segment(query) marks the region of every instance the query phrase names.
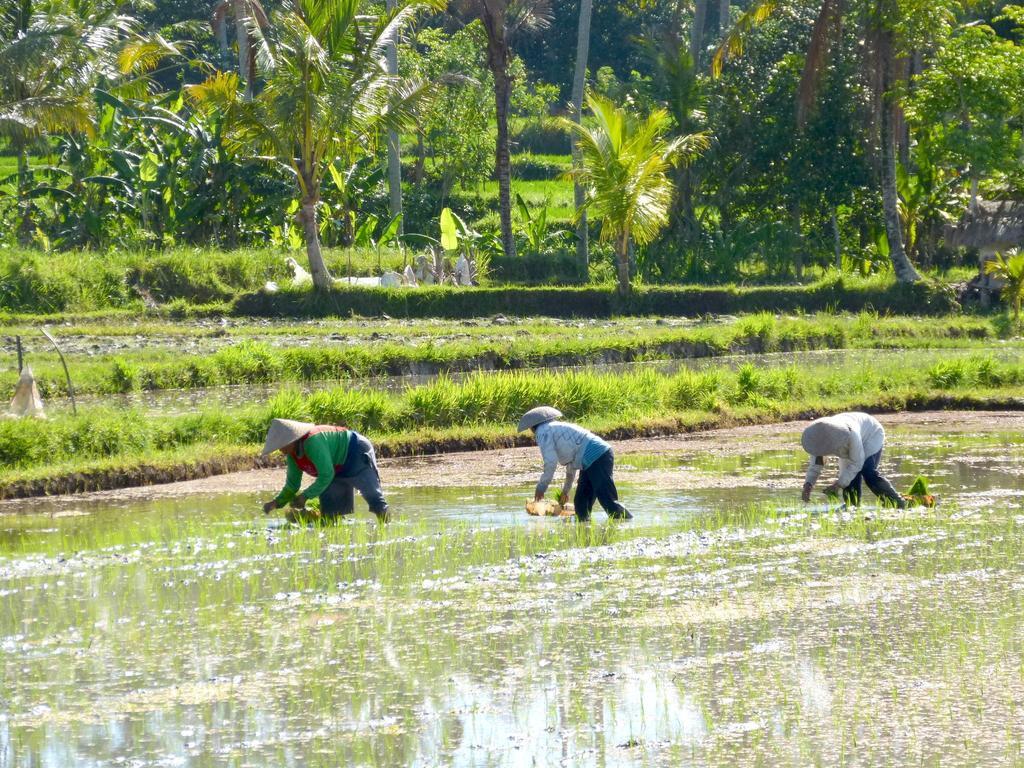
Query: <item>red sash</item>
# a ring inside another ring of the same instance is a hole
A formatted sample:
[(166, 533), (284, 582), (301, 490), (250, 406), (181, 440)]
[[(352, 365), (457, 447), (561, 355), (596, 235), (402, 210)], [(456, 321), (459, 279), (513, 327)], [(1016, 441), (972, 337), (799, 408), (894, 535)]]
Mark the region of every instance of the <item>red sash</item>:
[[(305, 440), (314, 435), (325, 432), (347, 432), (347, 427), (331, 426), (317, 426), (299, 439), (296, 454), (293, 458), (297, 466), (305, 473), (317, 478), (318, 473), (314, 463), (305, 455), (304, 446)], [(334, 471), (338, 471), (340, 467), (336, 466)]]

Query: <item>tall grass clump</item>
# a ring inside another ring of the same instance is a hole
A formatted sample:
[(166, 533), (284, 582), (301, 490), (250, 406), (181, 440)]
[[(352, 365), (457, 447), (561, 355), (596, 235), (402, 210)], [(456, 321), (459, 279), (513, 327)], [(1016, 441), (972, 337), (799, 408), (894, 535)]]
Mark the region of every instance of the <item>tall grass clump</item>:
[(541, 404), (554, 405), (569, 418), (604, 429), (687, 422), (694, 411), (759, 418), (816, 410), (905, 407), (909, 401), (924, 402), (934, 390), (997, 390), (1017, 396), (1024, 381), (1024, 365), (1000, 363), (990, 357), (975, 357), (865, 371), (858, 365), (768, 368), (745, 365), (734, 371), (724, 368), (701, 371), (682, 370), (670, 376), (648, 368), (628, 373), (548, 372), (476, 373), (459, 382), (445, 376), (430, 384), (395, 393), (339, 387), (306, 394), (295, 388), (284, 388), (264, 404), (236, 409), (212, 409), (179, 415), (149, 416), (140, 411), (99, 408), (75, 416), (59, 415), (49, 420), (0, 420), (0, 470), (15, 471), (39, 467), (88, 465), (90, 461), (116, 459), (141, 463), (157, 452), (174, 452), (210, 458), (225, 446), (242, 448), (260, 444), (271, 417), (287, 417), (313, 423), (344, 425), (397, 445), (431, 445), (438, 432), (468, 437), (511, 436), (517, 419), (525, 410)]
[(646, 370), (622, 375), (597, 375), (579, 372), (561, 373), (535, 373), (517, 372), (501, 375), (473, 374), (460, 383), (443, 376), (432, 384), (408, 390), (405, 404), (414, 423), (435, 427), (488, 423), (513, 423), (527, 410), (538, 405), (552, 405), (560, 410), (569, 418), (629, 413), (656, 407), (662, 401), (663, 377), (653, 371)]
[(990, 356), (972, 356), (974, 357), (940, 360), (928, 368), (926, 372), (927, 379), (933, 388), (945, 390), (968, 386), (997, 387), (1017, 384), (1024, 380), (1024, 366), (1000, 363)]
[(362, 432), (391, 431), (401, 428), (401, 416), (397, 403), (387, 393), (370, 390), (359, 390), (339, 387), (315, 392), (306, 395), (293, 388), (282, 389), (268, 403), (264, 411), (263, 430), (271, 418), (288, 418), (311, 423), (343, 425)]
[(727, 394), (727, 400), (733, 405), (763, 408), (774, 408), (782, 401), (799, 397), (806, 391), (805, 377), (795, 365), (776, 369), (760, 368), (747, 363), (738, 368), (733, 388)]
[(689, 369), (682, 369), (669, 380), (667, 399), (670, 406), (679, 410), (698, 410), (715, 411), (720, 408), (719, 396), (722, 388), (723, 380), (723, 373), (718, 370), (710, 370), (697, 372)]
[(760, 312), (741, 319), (737, 326), (737, 332), (739, 336), (745, 339), (757, 342), (760, 351), (770, 351), (777, 348), (777, 337), (778, 325), (774, 314), (767, 312)]
[(219, 377), (227, 383), (268, 383), (282, 380), (285, 368), (285, 361), (280, 354), (264, 343), (247, 340), (221, 349), (214, 353), (212, 363), (219, 374)]

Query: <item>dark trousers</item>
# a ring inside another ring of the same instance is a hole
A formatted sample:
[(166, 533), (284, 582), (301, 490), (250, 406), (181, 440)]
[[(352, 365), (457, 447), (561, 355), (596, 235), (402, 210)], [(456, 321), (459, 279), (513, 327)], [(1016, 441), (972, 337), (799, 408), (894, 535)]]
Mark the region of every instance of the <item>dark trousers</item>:
[(613, 479), (614, 463), (613, 451), (609, 449), (588, 467), (581, 470), (574, 498), (575, 513), (579, 520), (588, 520), (596, 498), (610, 517), (621, 517), (626, 509), (618, 501), (618, 493)]
[(886, 478), (880, 474), (878, 468), (881, 458), (882, 450), (866, 459), (861, 471), (857, 474), (843, 493), (844, 501), (858, 506), (861, 500), (862, 480), (866, 483), (869, 489), (884, 502), (888, 502), (902, 508), (905, 504), (903, 498)]
[(320, 497), (321, 505), (321, 514), (325, 517), (334, 517), (352, 514), (354, 510), (354, 491), (358, 490), (368, 504), (370, 511), (379, 517), (386, 516), (388, 506), (383, 494), (374, 448), (369, 440), (360, 434), (354, 434), (349, 446), (349, 455), (331, 483)]

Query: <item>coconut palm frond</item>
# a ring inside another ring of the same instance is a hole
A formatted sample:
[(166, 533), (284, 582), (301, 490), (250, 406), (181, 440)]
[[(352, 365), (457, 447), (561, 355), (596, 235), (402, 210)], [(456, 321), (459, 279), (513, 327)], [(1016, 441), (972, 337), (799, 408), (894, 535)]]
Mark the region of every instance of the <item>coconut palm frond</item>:
[(158, 34), (148, 38), (141, 38), (130, 41), (123, 46), (117, 57), (117, 62), (120, 72), (126, 75), (130, 74), (139, 75), (151, 72), (163, 61), (168, 58), (176, 58), (181, 56), (181, 50)]
[(523, 32), (535, 31), (545, 29), (550, 25), (552, 16), (550, 0), (510, 0), (507, 4), (507, 20), (506, 25), (510, 35), (514, 35)]
[(818, 90), (825, 68), (830, 48), (836, 29), (842, 18), (843, 6), (842, 0), (823, 0), (812, 30), (798, 92), (797, 107), (797, 124), (802, 125), (816, 102)]
[(729, 58), (742, 55), (745, 45), (745, 41), (751, 30), (763, 23), (771, 16), (778, 4), (778, 0), (758, 0), (751, 7), (741, 14), (715, 51), (711, 64), (711, 72), (714, 77), (720, 76), (725, 63)]
[(582, 125), (564, 118), (558, 122), (576, 137), (582, 163), (570, 174), (587, 189), (585, 208), (602, 221), (601, 238), (615, 243), (624, 237), (630, 237), (640, 245), (654, 239), (667, 223), (672, 202), (673, 186), (668, 174), (671, 164), (682, 156), (690, 160), (708, 146), (709, 140), (705, 134), (692, 134), (667, 142), (665, 138), (673, 119), (666, 110), (656, 110), (644, 119), (638, 119), (606, 98), (591, 94), (586, 98), (593, 120)]
[(397, 45), (401, 40), (402, 33), (410, 27), (412, 22), (418, 14), (430, 8), (426, 5), (417, 3), (398, 7), (390, 14), (381, 17), (380, 23), (377, 28), (372, 34), (368, 47), (368, 55), (373, 58), (380, 59), (384, 58), (390, 45)]

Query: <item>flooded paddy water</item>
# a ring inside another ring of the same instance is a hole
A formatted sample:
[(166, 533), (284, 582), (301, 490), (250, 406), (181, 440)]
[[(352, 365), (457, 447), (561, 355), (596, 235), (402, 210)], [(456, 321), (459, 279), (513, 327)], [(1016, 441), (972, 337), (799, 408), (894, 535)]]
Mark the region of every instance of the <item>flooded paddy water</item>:
[[(628, 363), (590, 364), (583, 366), (557, 366), (527, 369), (560, 372), (575, 370), (597, 373), (631, 372), (646, 369), (672, 375), (682, 369), (703, 370), (722, 367), (735, 368), (748, 364), (761, 367), (855, 365), (876, 365), (891, 361), (903, 365), (932, 366), (938, 358), (935, 350), (881, 349), (850, 350), (846, 349), (727, 355), (699, 358), (663, 360)], [(281, 389), (282, 383), (258, 384), (251, 384), (184, 389), (145, 390), (126, 393), (76, 396), (80, 407), (111, 406), (130, 408), (162, 415), (176, 415), (204, 408), (237, 408), (265, 401)], [(287, 385), (307, 393), (344, 385), (356, 389), (399, 393), (410, 387), (426, 385), (438, 379), (438, 372), (397, 376), (338, 379), (291, 383)], [(1014, 362), (1021, 356), (1018, 347), (995, 346), (942, 350), (942, 360), (988, 357), (1000, 362)], [(57, 413), (71, 412), (70, 399), (57, 397), (46, 399), (46, 408)], [(453, 372), (442, 374), (454, 380), (460, 380), (476, 373), (501, 373), (505, 371), (476, 369), (470, 372)]]
[(256, 472), (158, 488), (0, 504), (0, 766), (72, 765), (189, 766), (490, 766), (1021, 765), (1024, 734), (1024, 414), (927, 414), (884, 418), (890, 438), (882, 466), (900, 488), (925, 473), (942, 501), (937, 509), (848, 511), (797, 502), (804, 464), (795, 423), (617, 444), (617, 477), (634, 522), (610, 524), (598, 510), (591, 525), (528, 518), (522, 510), (540, 468), (535, 449), (385, 461), (381, 468), (397, 520), (381, 530), (359, 500), (357, 518), (323, 529), (281, 528), (257, 508), (282, 479), (279, 472)]

